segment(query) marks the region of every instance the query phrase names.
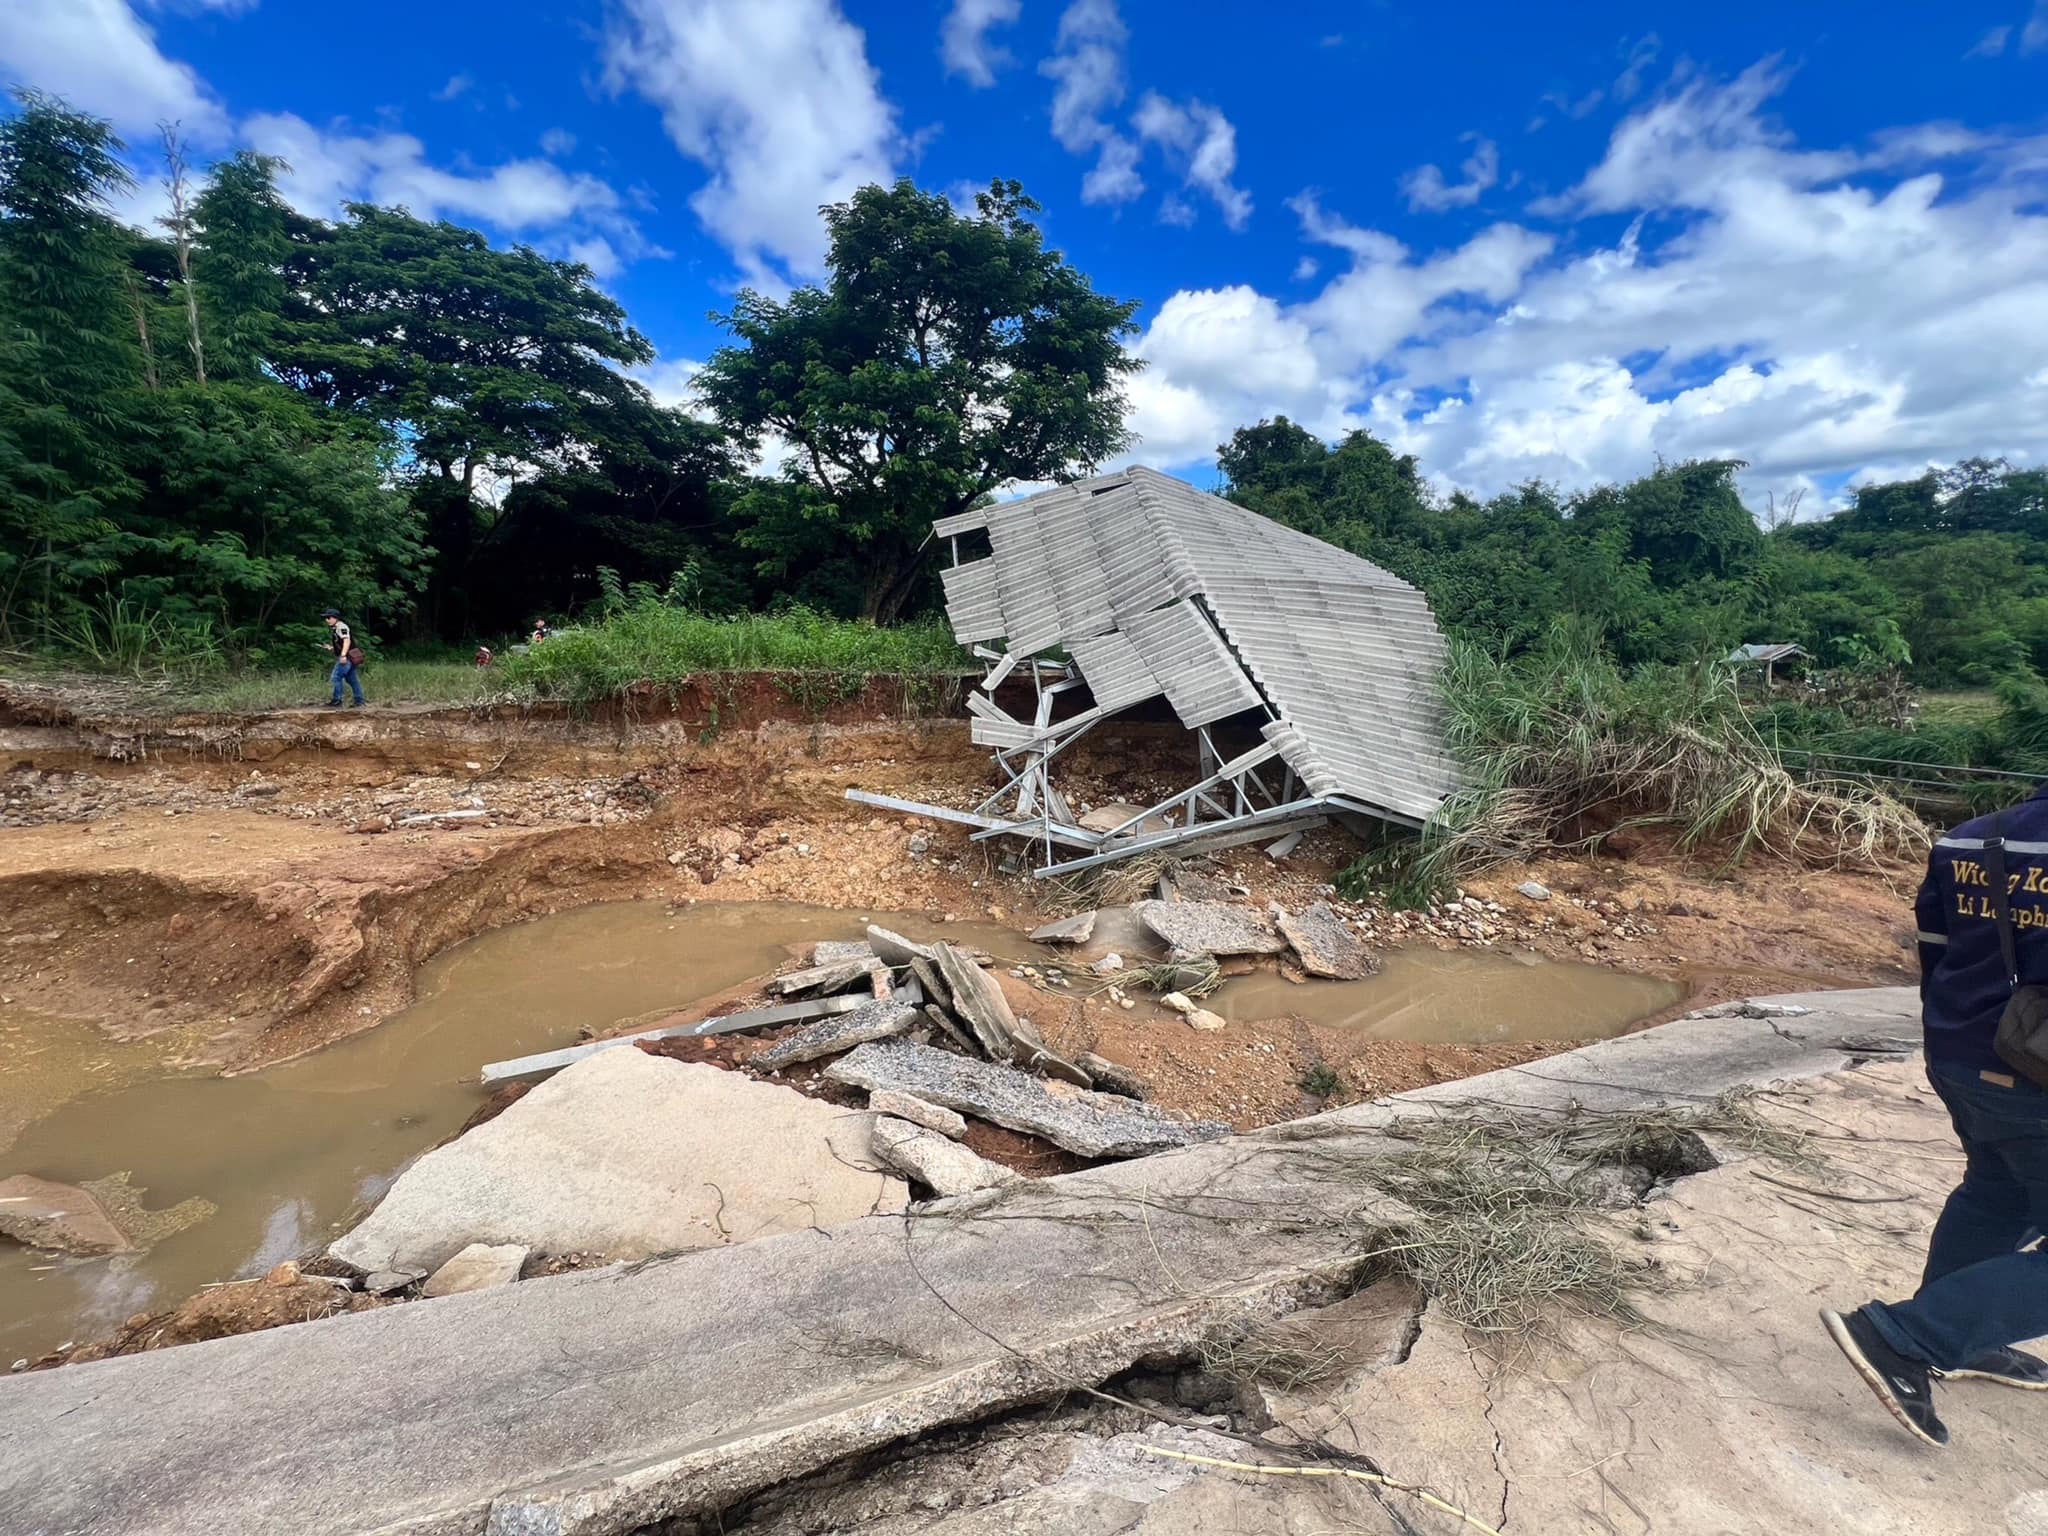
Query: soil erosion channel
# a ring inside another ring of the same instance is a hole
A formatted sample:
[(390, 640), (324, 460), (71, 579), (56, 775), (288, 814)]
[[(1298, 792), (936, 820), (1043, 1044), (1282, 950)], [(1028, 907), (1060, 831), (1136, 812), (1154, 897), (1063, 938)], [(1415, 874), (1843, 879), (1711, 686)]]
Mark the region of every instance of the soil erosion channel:
[[(860, 935), (868, 921), (983, 946), (1006, 960), (1046, 958), (1016, 934), (978, 925), (783, 903), (705, 903), (679, 908), (644, 901), (588, 907), (488, 933), (439, 955), (422, 969), (417, 1003), (383, 1025), (302, 1059), (247, 1076), (155, 1075), (82, 1022), (0, 1017), (0, 1036), (87, 1058), (107, 1086), (55, 1106), (36, 1101), (34, 1065), (0, 1083), (0, 1169), (74, 1184), (125, 1171), (153, 1210), (197, 1195), (219, 1207), (214, 1215), (138, 1254), (68, 1260), (0, 1241), (0, 1364), (103, 1332), (127, 1316), (317, 1249), (384, 1190), (407, 1161), (455, 1132), (483, 1101), (475, 1077), (482, 1063), (574, 1043), (585, 1030), (608, 1034), (623, 1022), (677, 1008), (774, 970), (798, 944)], [(1614, 1034), (1675, 1001), (1679, 986), (1654, 978), (1519, 956), (1412, 952), (1389, 955), (1385, 973), (1362, 983), (1296, 985), (1265, 974), (1230, 981), (1217, 1004), (1233, 1021), (1289, 1014), (1394, 1040), (1589, 1039)]]

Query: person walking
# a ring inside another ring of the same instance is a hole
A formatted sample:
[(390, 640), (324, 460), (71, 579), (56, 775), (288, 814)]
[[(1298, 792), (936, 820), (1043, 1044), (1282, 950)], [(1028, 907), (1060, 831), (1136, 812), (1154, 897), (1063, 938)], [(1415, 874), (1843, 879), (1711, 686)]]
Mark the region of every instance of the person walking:
[(328, 708), (342, 708), (344, 683), (353, 693), (353, 707), (361, 707), (365, 701), (358, 671), (365, 654), (354, 643), (351, 630), (335, 608), (323, 609), (322, 618), (330, 632), (330, 646), (334, 659), (331, 676), (332, 691)]
[(1936, 841), (1916, 903), (1926, 1064), (1930, 1083), (1949, 1113), (1965, 1156), (1965, 1172), (1934, 1226), (1921, 1285), (1910, 1301), (1867, 1303), (1845, 1314), (1822, 1310), (1822, 1324), (1871, 1390), (1905, 1429), (1931, 1445), (1947, 1445), (1950, 1435), (1933, 1406), (1933, 1381), (1977, 1380), (2048, 1392), (2048, 1363), (2013, 1346), (2048, 1335), (2048, 1252), (2034, 1245), (2048, 1230), (2048, 1097), (2037, 1058), (2008, 1044), (2011, 1061), (1998, 1048), (2001, 1020), (2028, 976), (2048, 983), (2048, 783), (2010, 811), (1968, 822)]

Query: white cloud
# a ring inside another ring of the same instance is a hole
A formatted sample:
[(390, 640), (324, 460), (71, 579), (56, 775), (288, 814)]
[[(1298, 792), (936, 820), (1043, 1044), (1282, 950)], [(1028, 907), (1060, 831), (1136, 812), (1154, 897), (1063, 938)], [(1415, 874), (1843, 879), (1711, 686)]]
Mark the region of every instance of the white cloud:
[(1311, 280), (1316, 277), (1320, 269), (1320, 264), (1314, 257), (1303, 255), (1297, 262), (1292, 274), (1294, 281), (1301, 282)]
[(561, 158), (573, 153), (578, 143), (577, 135), (557, 126), (544, 132), (539, 141), (542, 152), (551, 158)]
[(147, 0), (148, 8), (154, 10), (205, 12), (209, 11), (232, 16), (254, 9), (260, 0)]
[(2003, 53), (2014, 29), (2011, 25), (1998, 25), (1989, 28), (1965, 54), (1964, 58), (1995, 57)]
[(159, 121), (179, 121), (189, 141), (202, 144), (217, 143), (227, 128), (227, 116), (193, 68), (163, 55), (153, 34), (123, 0), (5, 0), (0, 5), (0, 74), (12, 82), (61, 97), (76, 109), (109, 119), (119, 131), (137, 140), (153, 138)]
[(473, 77), (467, 73), (458, 73), (451, 76), (443, 86), (431, 94), (436, 102), (451, 102), (471, 90), (475, 83)]
[[(1603, 155), (1555, 211), (1625, 217), (1623, 233), (1594, 239), (1588, 224), (1563, 248), (1544, 230), (1503, 222), (1442, 251), (1413, 252), (1383, 232), (1347, 223), (1307, 193), (1292, 202), (1308, 240), (1344, 253), (1347, 265), (1305, 301), (1288, 305), (1244, 287), (1174, 294), (1133, 348), (1151, 364), (1131, 387), (1139, 459), (1171, 466), (1201, 463), (1233, 428), (1282, 411), (1329, 438), (1363, 426), (1418, 457), (1439, 482), (1489, 494), (1538, 475), (1571, 487), (1641, 475), (1658, 457), (1739, 456), (1752, 498), (1990, 452), (2037, 463), (2048, 440), (2048, 275), (2048, 141), (2000, 139), (1951, 124), (1906, 125), (1862, 146), (1803, 147), (1764, 116), (1784, 77), (1770, 61), (1727, 84), (1691, 79), (1618, 124)], [(1958, 156), (1966, 173), (1951, 183), (1926, 165)]]
[(1198, 215), (1194, 207), (1176, 194), (1168, 194), (1161, 202), (1158, 216), (1161, 222), (1171, 226), (1183, 228), (1190, 227), (1196, 222)]
[(587, 266), (598, 281), (607, 281), (623, 270), (624, 261), (608, 239), (600, 235), (571, 240), (566, 249), (567, 259)]
[(1202, 191), (1215, 203), (1231, 230), (1243, 230), (1253, 209), (1249, 195), (1234, 183), (1237, 158), (1235, 128), (1219, 109), (1194, 98), (1179, 104), (1153, 92), (1146, 93), (1132, 122), (1142, 139), (1162, 145), (1181, 167), (1186, 185)]
[(1638, 94), (1650, 67), (1658, 57), (1662, 42), (1656, 33), (1650, 33), (1637, 40), (1630, 46), (1623, 69), (1614, 82), (1612, 92), (1614, 100), (1619, 103), (1630, 101)]
[(977, 88), (990, 88), (996, 83), (996, 71), (1014, 61), (1008, 51), (992, 41), (989, 34), (996, 28), (1015, 24), (1021, 13), (1021, 0), (955, 0), (941, 27), (941, 55), (948, 74), (960, 75)]
[(1087, 203), (1118, 203), (1141, 196), (1145, 185), (1138, 171), (1139, 147), (1109, 126), (1105, 114), (1123, 100), (1126, 91), (1122, 50), (1129, 36), (1113, 0), (1073, 0), (1061, 16), (1053, 55), (1040, 63), (1039, 73), (1057, 82), (1050, 116), (1055, 139), (1072, 154), (1098, 153), (1097, 165), (1084, 177), (1082, 196)]
[(612, 91), (634, 90), (658, 107), (673, 144), (711, 173), (690, 204), (705, 228), (732, 253), (749, 281), (781, 287), (785, 273), (803, 277), (821, 274), (826, 242), (819, 206), (844, 199), (864, 184), (891, 181), (900, 142), (895, 115), (866, 56), (864, 36), (830, 0), (621, 0), (613, 10), (604, 43), (605, 79)]
[(2048, 50), (2048, 0), (2036, 0), (2021, 35), (2019, 50), (2022, 54), (2030, 54)]
[(1497, 147), (1490, 139), (1467, 135), (1466, 141), (1474, 143), (1473, 153), (1462, 162), (1461, 171), (1465, 180), (1450, 184), (1441, 169), (1433, 163), (1419, 167), (1401, 178), (1400, 186), (1412, 210), (1440, 211), (1474, 205), (1483, 193), (1495, 185), (1499, 178), (1499, 159)]

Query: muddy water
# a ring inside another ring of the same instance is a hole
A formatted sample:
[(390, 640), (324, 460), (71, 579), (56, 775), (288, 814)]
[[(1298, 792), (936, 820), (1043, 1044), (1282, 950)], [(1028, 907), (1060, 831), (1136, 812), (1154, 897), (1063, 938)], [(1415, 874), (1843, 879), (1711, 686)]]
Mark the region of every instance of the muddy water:
[(1678, 982), (1523, 954), (1480, 951), (1408, 950), (1385, 955), (1381, 974), (1358, 982), (1293, 983), (1270, 971), (1227, 981), (1206, 1005), (1230, 1021), (1292, 1016), (1378, 1039), (1439, 1043), (1484, 1044), (1529, 1041), (1583, 1041), (1610, 1037), (1680, 1000), (1686, 989)]
[[(440, 955), (422, 970), (417, 1004), (378, 1028), (296, 1062), (238, 1078), (151, 1073), (142, 1051), (110, 1045), (89, 1025), (0, 1011), (0, 1044), (36, 1047), (37, 1070), (0, 1070), (0, 1176), (24, 1171), (71, 1184), (126, 1170), (151, 1209), (200, 1195), (220, 1207), (214, 1216), (138, 1255), (92, 1260), (62, 1260), (0, 1240), (0, 1364), (98, 1336), (132, 1314), (173, 1304), (209, 1283), (254, 1273), (322, 1246), (414, 1156), (452, 1134), (482, 1102), (476, 1072), (486, 1062), (572, 1044), (581, 1030), (676, 1008), (774, 969), (794, 943), (858, 936), (872, 919), (924, 936), (940, 932), (996, 950), (992, 933), (960, 923), (939, 931), (921, 919), (778, 904), (664, 906), (653, 902), (594, 906), (487, 934)], [(1007, 952), (1029, 947), (1005, 934)]]
[[(197, 1195), (218, 1205), (217, 1214), (137, 1255), (65, 1261), (0, 1241), (0, 1364), (102, 1334), (131, 1314), (170, 1305), (212, 1282), (253, 1274), (319, 1248), (380, 1194), (409, 1160), (452, 1134), (483, 1100), (475, 1076), (483, 1063), (573, 1043), (580, 1033), (671, 1010), (774, 969), (796, 943), (857, 936), (876, 914), (790, 905), (625, 903), (591, 907), (486, 934), (438, 957), (422, 970), (417, 1004), (378, 1028), (299, 1061), (235, 1079), (169, 1071), (147, 1046), (112, 1046), (87, 1022), (37, 1019), (0, 1007), (0, 1176), (22, 1171), (73, 1184), (125, 1170), (153, 1209)], [(1295, 1014), (1389, 1038), (1435, 1040), (1579, 1039), (1611, 1034), (1676, 999), (1676, 983), (1498, 955), (1418, 952), (1389, 956), (1384, 974), (1362, 983), (1295, 985), (1269, 974), (1231, 981), (1210, 1006), (1238, 1020)], [(948, 936), (1018, 960), (1033, 947), (1007, 931), (883, 914), (878, 919), (918, 937)]]

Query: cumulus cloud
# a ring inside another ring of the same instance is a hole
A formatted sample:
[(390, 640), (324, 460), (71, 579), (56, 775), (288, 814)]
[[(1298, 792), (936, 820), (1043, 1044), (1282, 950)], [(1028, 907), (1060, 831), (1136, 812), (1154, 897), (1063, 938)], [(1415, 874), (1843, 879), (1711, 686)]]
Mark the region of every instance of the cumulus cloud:
[(711, 173), (690, 204), (707, 231), (730, 251), (749, 280), (770, 287), (823, 273), (826, 242), (819, 206), (844, 199), (863, 184), (892, 180), (901, 142), (895, 117), (866, 54), (864, 36), (831, 0), (622, 0), (613, 8), (604, 43), (604, 78), (612, 91), (634, 91), (658, 107), (671, 142)]
[(1440, 211), (1474, 205), (1483, 193), (1495, 185), (1499, 177), (1498, 147), (1488, 139), (1467, 134), (1466, 141), (1474, 144), (1473, 152), (1461, 164), (1462, 182), (1450, 183), (1440, 167), (1432, 163), (1421, 166), (1401, 178), (1400, 187), (1412, 210)]
[(552, 158), (565, 157), (574, 151), (578, 143), (577, 135), (567, 130), (557, 127), (544, 131), (539, 141), (542, 152)]
[(1111, 127), (1105, 115), (1125, 98), (1124, 48), (1129, 36), (1114, 0), (1074, 0), (1061, 15), (1053, 55), (1042, 61), (1038, 71), (1057, 84), (1050, 112), (1053, 137), (1072, 154), (1097, 153), (1097, 164), (1083, 179), (1083, 200), (1092, 203), (1122, 203), (1140, 196), (1145, 186), (1138, 169), (1140, 147)]
[(2022, 30), (2019, 51), (2023, 54), (2031, 54), (2048, 50), (2048, 0), (2035, 0), (2034, 6)]
[(221, 140), (228, 127), (227, 114), (191, 66), (166, 57), (158, 48), (153, 32), (123, 0), (7, 0), (0, 4), (0, 75), (63, 98), (76, 109), (109, 119), (121, 133), (137, 139), (153, 137), (159, 121), (178, 121), (189, 140), (209, 144)]
[(2014, 29), (2011, 25), (1998, 25), (1989, 28), (1965, 54), (1964, 58), (1995, 57), (2003, 53)]
[(1181, 169), (1186, 185), (1202, 192), (1216, 205), (1230, 229), (1245, 229), (1253, 207), (1250, 195), (1234, 183), (1237, 157), (1235, 128), (1219, 109), (1194, 98), (1179, 104), (1154, 92), (1146, 92), (1132, 123), (1143, 140), (1161, 145)]
[(992, 40), (990, 33), (997, 28), (1013, 25), (1021, 15), (1021, 0), (955, 0), (941, 26), (941, 55), (948, 75), (960, 75), (976, 88), (991, 88), (996, 82), (997, 70), (1015, 61), (1007, 50)]
[(451, 102), (470, 91), (475, 83), (473, 77), (467, 73), (456, 73), (450, 77), (444, 85), (433, 93), (433, 99), (438, 102)]
[[(1992, 452), (2034, 462), (2048, 438), (2048, 392), (2038, 387), (2048, 346), (2048, 145), (1935, 124), (1904, 127), (1865, 145), (1812, 148), (1793, 141), (1765, 112), (1785, 74), (1770, 61), (1728, 83), (1692, 79), (1629, 116), (1555, 213), (1626, 218), (1622, 233), (1594, 238), (1583, 223), (1563, 245), (1545, 228), (1503, 222), (1443, 250), (1415, 252), (1385, 233), (1348, 222), (1307, 193), (1291, 203), (1310, 242), (1342, 253), (1346, 265), (1309, 299), (1287, 305), (1245, 287), (1174, 294), (1134, 346), (1152, 364), (1132, 385), (1139, 459), (1172, 466), (1201, 463), (1234, 427), (1283, 411), (1328, 438), (1364, 426), (1417, 457), (1443, 483), (1489, 494), (1536, 475), (1573, 487), (1639, 475), (1659, 457), (1732, 456), (1751, 462), (1743, 484), (1755, 496)], [(1929, 163), (1968, 156), (1953, 182)]]

